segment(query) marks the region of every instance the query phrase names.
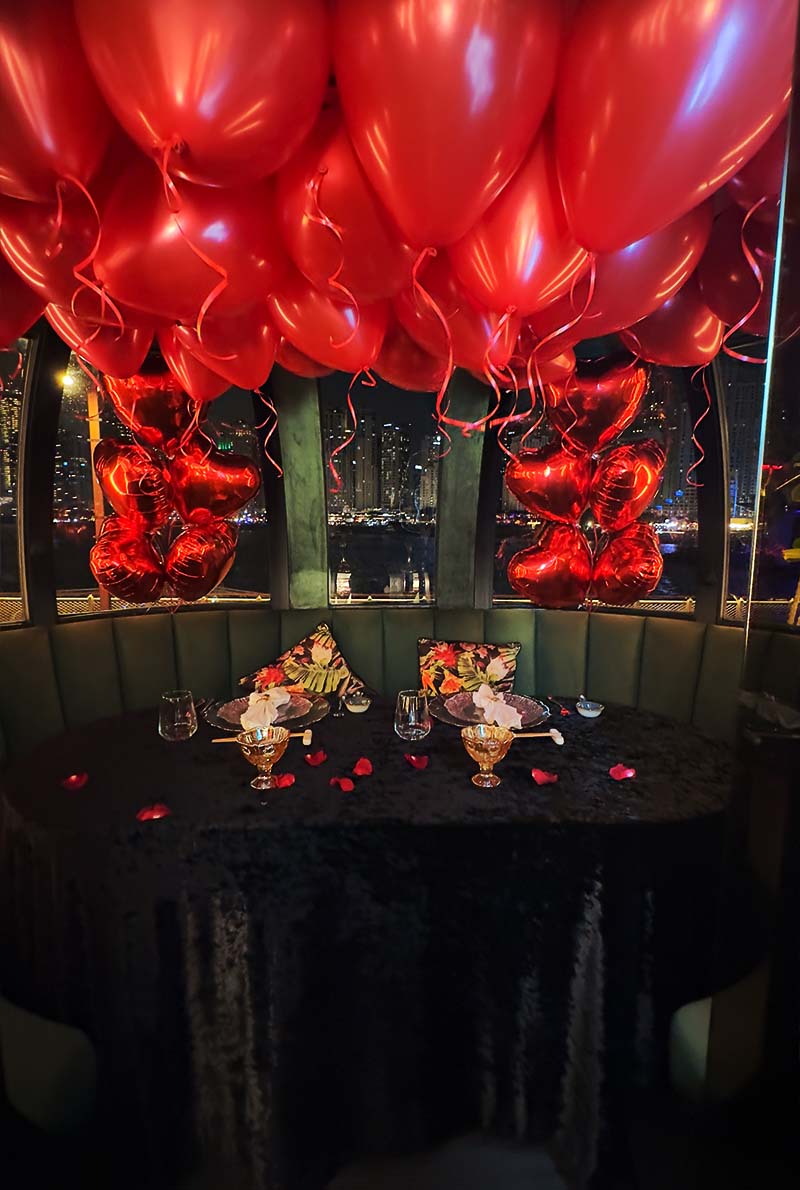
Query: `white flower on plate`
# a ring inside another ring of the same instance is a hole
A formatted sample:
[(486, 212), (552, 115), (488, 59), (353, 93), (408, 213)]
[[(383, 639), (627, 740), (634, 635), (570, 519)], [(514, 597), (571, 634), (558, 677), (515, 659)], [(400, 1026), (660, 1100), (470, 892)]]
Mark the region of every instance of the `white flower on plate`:
[(322, 667), (327, 667), (331, 661), (332, 655), (332, 650), (330, 647), (320, 643), (316, 643), (312, 646), (311, 653), (311, 658), (313, 663)]
[(507, 675), (508, 671), (501, 657), (498, 656), (492, 659), (486, 669), (486, 675), (492, 682), (498, 682)]
[(482, 709), (498, 699), (498, 693), (488, 684), (484, 682), (473, 695), (473, 701), (476, 706)]
[(522, 725), (521, 714), (507, 703), (503, 694), (487, 684), (483, 684), (473, 695), (473, 703), (482, 711), (484, 722), (514, 729), (519, 729)]
[(271, 726), (275, 721), (280, 708), (290, 701), (291, 696), (284, 688), (276, 687), (263, 692), (254, 692), (249, 696), (247, 709), (243, 713), (240, 720), (242, 730), (251, 730), (258, 728)]

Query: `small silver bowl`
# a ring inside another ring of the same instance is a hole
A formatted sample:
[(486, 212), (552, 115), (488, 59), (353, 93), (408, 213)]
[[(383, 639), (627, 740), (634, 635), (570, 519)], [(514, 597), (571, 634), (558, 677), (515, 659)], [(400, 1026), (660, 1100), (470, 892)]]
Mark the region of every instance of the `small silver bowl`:
[(582, 717), (592, 719), (599, 717), (602, 713), (604, 709), (604, 704), (586, 699), (584, 695), (581, 695), (576, 702), (576, 710)]

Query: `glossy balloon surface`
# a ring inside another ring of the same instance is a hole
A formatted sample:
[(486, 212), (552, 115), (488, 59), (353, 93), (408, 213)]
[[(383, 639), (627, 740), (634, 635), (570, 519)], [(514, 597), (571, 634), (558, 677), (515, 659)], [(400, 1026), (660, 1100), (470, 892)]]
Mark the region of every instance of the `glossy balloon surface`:
[(672, 367), (696, 367), (710, 362), (718, 353), (724, 332), (724, 323), (708, 308), (694, 275), (677, 293), (651, 314), (628, 329), (620, 332), (622, 340), (630, 350), (648, 362)]
[(198, 600), (209, 594), (223, 581), (234, 561), (237, 534), (234, 527), (222, 520), (202, 526), (192, 526), (179, 535), (172, 544), (167, 554), (165, 565), (166, 578), (176, 597), (187, 602)]
[(233, 385), (247, 389), (256, 389), (268, 379), (275, 358), (279, 336), (269, 320), (266, 301), (239, 315), (224, 319), (210, 317), (204, 321), (200, 340), (194, 326), (175, 326), (174, 331), (175, 340), (201, 363)]
[(470, 229), (510, 179), (531, 144), (546, 109), (555, 81), (561, 32), (561, 6), (551, 0), (361, 0), (342, 0), (336, 5), (334, 28), (334, 67), (348, 130), (369, 180), (411, 244), (420, 247), (452, 244)]
[(34, 324), (44, 311), (45, 304), (41, 297), (30, 288), (9, 265), (4, 258), (0, 257), (0, 349), (10, 346)]
[(220, 451), (204, 441), (195, 441), (187, 444), (176, 454), (168, 469), (176, 509), (185, 523), (203, 525), (229, 516), (240, 509), (257, 494), (262, 483), (258, 465), (241, 453)]
[(592, 575), (592, 557), (584, 535), (576, 526), (563, 524), (547, 524), (535, 545), (514, 555), (508, 565), (508, 579), (515, 592), (538, 606), (550, 608), (574, 607), (585, 601)]
[(209, 367), (184, 345), (177, 332), (178, 328), (173, 326), (159, 330), (158, 341), (162, 356), (178, 382), (194, 401), (204, 403), (213, 400), (231, 387), (227, 380)]
[(162, 450), (169, 456), (173, 453), (192, 423), (194, 411), (188, 395), (171, 373), (140, 374), (124, 379), (105, 377), (106, 388), (118, 417), (145, 445)]
[(392, 317), (374, 368), (379, 376), (394, 387), (415, 392), (437, 392), (444, 378), (446, 366), (444, 361), (433, 356), (413, 340), (395, 318)]
[(784, 116), (791, 85), (797, 4), (789, 0), (586, 0), (575, 16), (559, 74), (556, 101), (556, 135), (558, 166), (571, 225), (579, 243), (599, 252), (615, 251), (669, 224), (708, 197), (737, 172), (768, 138)]
[(664, 449), (653, 439), (642, 442), (617, 446), (601, 457), (592, 482), (590, 504), (597, 524), (605, 531), (618, 531), (639, 518), (649, 506), (656, 494), (660, 485), (666, 460)]
[(97, 541), (90, 551), (89, 564), (92, 573), (99, 584), (113, 596), (129, 603), (153, 603), (160, 597), (164, 584), (163, 560), (146, 534), (130, 523), (119, 517), (111, 517), (105, 521)]
[(763, 198), (767, 200), (753, 215), (754, 220), (775, 224), (778, 216), (778, 201), (782, 190), (787, 134), (787, 122), (783, 121), (778, 127), (763, 147), (755, 154), (729, 182), (727, 189), (737, 204), (746, 211)]
[(734, 205), (717, 217), (708, 246), (697, 272), (697, 278), (702, 297), (712, 311), (728, 326), (736, 325), (757, 302), (757, 308), (740, 329), (765, 336), (769, 328), (775, 257), (775, 226), (749, 221), (744, 231), (745, 240), (762, 274), (761, 285), (745, 255), (742, 245), (742, 230), (745, 211)]
[(104, 495), (116, 513), (140, 530), (151, 531), (165, 524), (171, 515), (172, 509), (169, 488), (161, 467), (144, 447), (105, 437), (95, 447), (93, 461), (96, 474)]
[(338, 301), (315, 289), (302, 275), (295, 271), (269, 299), (270, 314), (279, 331), (303, 354), (330, 368), (354, 373), (373, 364), (378, 357), (389, 319), (389, 306), (387, 302), (359, 305)]
[(537, 518), (568, 523), (577, 522), (588, 504), (592, 473), (592, 460), (588, 454), (570, 455), (557, 443), (550, 443), (537, 449), (523, 450), (506, 465), (505, 483), (510, 492)]
[(146, 358), (153, 340), (153, 327), (125, 327), (122, 331), (116, 326), (101, 326), (91, 321), (74, 316), (69, 310), (49, 304), (44, 312), (47, 320), (63, 341), (80, 357), (105, 374), (113, 377), (128, 378), (138, 373)]
[(610, 366), (602, 362), (598, 365), (585, 367), (575, 373), (565, 382), (553, 385), (546, 385), (544, 390), (546, 414), (553, 429), (560, 435), (565, 446), (574, 453), (593, 452), (614, 440), (636, 417), (647, 387), (648, 373), (644, 366), (633, 363), (617, 364)]
[(317, 362), (304, 354), (292, 345), (285, 337), (281, 335), (276, 354), (276, 362), (287, 371), (305, 378), (319, 378), (331, 374), (333, 369)]
[(648, 595), (658, 586), (663, 572), (663, 559), (656, 534), (651, 527), (637, 521), (611, 537), (600, 551), (595, 562), (592, 580), (592, 597), (613, 606), (627, 606)]

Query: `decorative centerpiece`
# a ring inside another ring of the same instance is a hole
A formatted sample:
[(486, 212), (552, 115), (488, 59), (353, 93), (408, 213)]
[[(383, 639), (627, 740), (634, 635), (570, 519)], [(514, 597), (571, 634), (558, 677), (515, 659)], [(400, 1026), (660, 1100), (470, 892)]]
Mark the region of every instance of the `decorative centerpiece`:
[(283, 687), (276, 687), (263, 691), (254, 691), (249, 695), (246, 708), (241, 715), (241, 726), (244, 731), (248, 731), (258, 728), (270, 727), (276, 722), (282, 707), (286, 707), (291, 701), (291, 694)]
[(495, 687), (483, 683), (472, 696), (472, 700), (475, 706), (482, 712), (483, 720), (486, 724), (494, 725), (512, 730), (519, 730), (522, 726), (522, 715), (508, 700), (508, 696)]

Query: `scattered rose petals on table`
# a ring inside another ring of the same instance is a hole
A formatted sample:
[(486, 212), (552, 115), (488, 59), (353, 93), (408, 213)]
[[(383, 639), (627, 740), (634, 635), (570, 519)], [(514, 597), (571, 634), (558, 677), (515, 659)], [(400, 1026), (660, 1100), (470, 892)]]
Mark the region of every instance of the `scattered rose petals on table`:
[(373, 774), (373, 766), (370, 760), (365, 757), (360, 757), (357, 761), (352, 770), (354, 775), (359, 776), (367, 776)]
[(427, 756), (422, 755), (404, 754), (405, 760), (414, 768), (418, 770), (423, 770), (428, 767), (429, 759)]
[(562, 717), (570, 715), (570, 711), (565, 707), (561, 707), (560, 714)]
[(306, 763), (313, 767), (319, 766), (328, 759), (327, 753), (323, 750), (320, 750), (316, 752), (306, 754), (304, 758)]
[(280, 773), (278, 774), (274, 774), (275, 784), (275, 788), (287, 788), (293, 785), (296, 779), (295, 775), (291, 773)]
[(139, 810), (136, 816), (137, 820), (142, 822), (160, 819), (171, 815), (172, 812), (166, 804), (161, 803), (157, 803), (149, 806), (146, 806)]
[(87, 783), (89, 778), (86, 772), (72, 773), (63, 779), (62, 778), (61, 784), (63, 788), (72, 791), (82, 789)]
[(351, 792), (356, 788), (354, 783), (349, 777), (332, 777), (329, 782), (330, 786), (337, 786), (343, 792)]
[(616, 764), (609, 769), (609, 775), (616, 781), (635, 778), (636, 772), (635, 768), (628, 767), (622, 764)]
[(544, 785), (558, 782), (559, 778), (558, 774), (536, 768), (532, 768), (531, 775), (537, 785)]

